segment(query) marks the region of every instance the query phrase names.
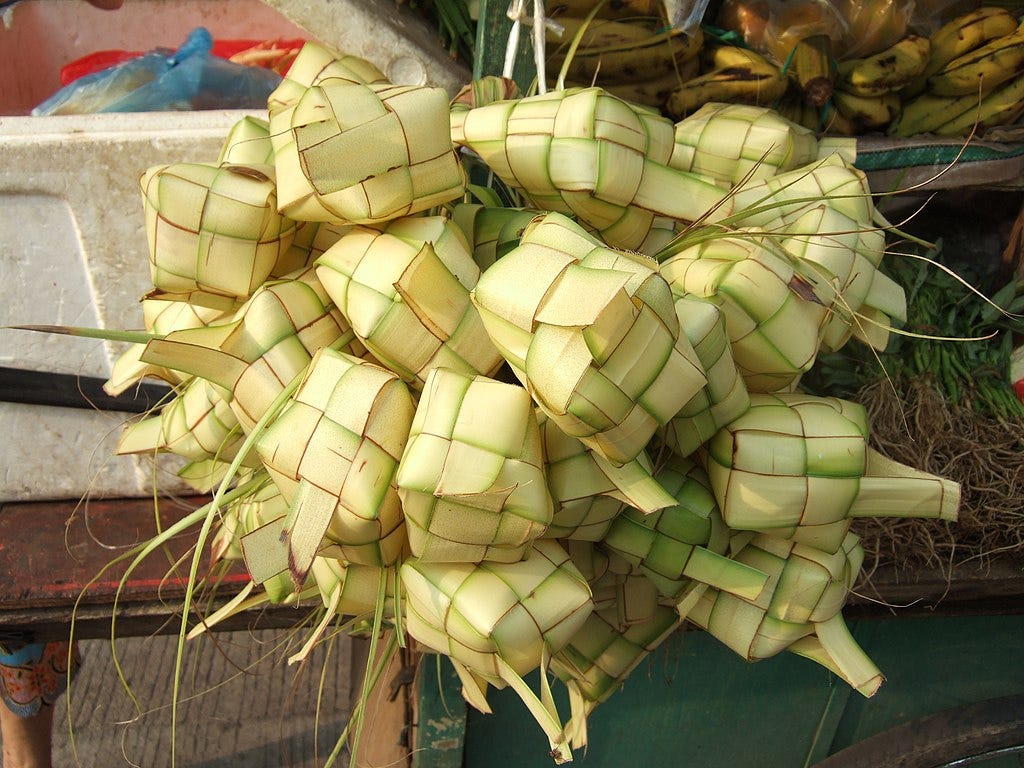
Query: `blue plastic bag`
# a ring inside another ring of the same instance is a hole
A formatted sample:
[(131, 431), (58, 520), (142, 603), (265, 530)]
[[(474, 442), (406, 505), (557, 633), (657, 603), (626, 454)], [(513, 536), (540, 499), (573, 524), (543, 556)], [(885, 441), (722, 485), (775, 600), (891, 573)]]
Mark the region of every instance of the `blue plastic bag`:
[(175, 51), (157, 50), (102, 71), (82, 77), (62, 89), (32, 110), (33, 116), (109, 112), (180, 111), (207, 109), (258, 109), (266, 107), (267, 98), (281, 81), (281, 77), (270, 69), (240, 65), (211, 55), (213, 40), (208, 30), (200, 27), (192, 31), (184, 43)]

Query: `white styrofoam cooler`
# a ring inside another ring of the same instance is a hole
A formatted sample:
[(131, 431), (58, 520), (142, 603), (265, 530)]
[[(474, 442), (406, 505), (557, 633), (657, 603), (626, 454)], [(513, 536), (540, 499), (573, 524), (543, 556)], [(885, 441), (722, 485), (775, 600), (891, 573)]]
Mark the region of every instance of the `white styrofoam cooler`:
[[(216, 112), (72, 116), (39, 118), (0, 118), (0, 324), (58, 324), (126, 329), (143, 327), (138, 298), (151, 288), (138, 175), (148, 166), (173, 161), (207, 161), (215, 159), (227, 130), (245, 113), (221, 110)], [(0, 500), (79, 497), (87, 492), (100, 496), (145, 496), (151, 486), (151, 461), (111, 456), (125, 414), (0, 402)], [(105, 377), (120, 346), (100, 341), (0, 329), (0, 366)], [(160, 485), (172, 489), (178, 486), (165, 477)]]
[[(246, 112), (219, 111), (70, 116), (34, 118), (2, 101), (17, 89), (0, 88), (0, 324), (59, 324), (130, 329), (143, 327), (138, 298), (151, 288), (138, 178), (144, 169), (160, 163), (215, 160), (226, 133)], [(214, 36), (267, 38), (296, 36), (275, 11), (295, 20), (305, 35), (371, 60), (400, 82), (430, 82), (453, 92), (470, 75), (452, 62), (418, 22), (399, 14), (391, 0), (278, 0), (196, 1), (130, 0), (125, 7), (146, 6), (153, 12), (146, 26), (175, 38), (171, 22), (186, 30), (196, 25), (195, 13), (206, 22), (220, 20)], [(150, 495), (154, 470), (150, 460), (112, 456), (125, 414), (0, 402), (0, 501)], [(37, 334), (0, 328), (0, 366), (105, 377), (122, 346), (94, 340)], [(116, 33), (118, 23), (139, 24), (135, 16), (86, 8), (84, 1), (36, 0), (15, 7), (32, 7), (33, 23), (20, 27), (29, 35), (58, 34), (57, 18), (45, 18), (46, 6), (60, 18), (84, 18), (107, 24), (115, 37), (106, 45), (93, 33), (88, 49), (132, 47)], [(0, 74), (20, 23), (16, 13), (10, 29), (0, 28)], [(185, 490), (173, 477), (174, 461), (159, 464), (161, 490)], [(20, 40), (25, 55), (38, 55), (39, 41)], [(252, 21), (263, 12), (263, 27)], [(163, 26), (158, 11), (170, 14)], [(77, 40), (86, 35), (79, 29), (72, 36)], [(220, 9), (209, 17), (211, 4)]]

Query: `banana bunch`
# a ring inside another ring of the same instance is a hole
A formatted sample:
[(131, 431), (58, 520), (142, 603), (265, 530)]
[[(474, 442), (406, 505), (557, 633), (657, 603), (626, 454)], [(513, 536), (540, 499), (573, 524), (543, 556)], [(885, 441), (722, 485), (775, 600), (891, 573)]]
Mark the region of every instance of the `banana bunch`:
[[(655, 15), (621, 20), (607, 19), (593, 19), (588, 22), (579, 17), (559, 15), (552, 18), (554, 24), (546, 30), (547, 69), (554, 74), (564, 70), (566, 84), (570, 86), (599, 85), (624, 100), (656, 108), (663, 105), (671, 92), (682, 83), (697, 75), (699, 67), (698, 55), (703, 45), (703, 34), (698, 27), (691, 35), (674, 28), (665, 29), (665, 23)], [(578, 45), (572, 50), (574, 40)]]
[[(711, 102), (738, 103), (772, 107), (789, 120), (817, 132), (849, 136), (882, 131), (898, 137), (930, 132), (943, 136), (959, 136), (1014, 122), (1024, 113), (1024, 24), (1003, 7), (984, 6), (957, 16), (929, 36), (907, 32), (888, 47), (867, 57), (836, 60), (830, 36), (822, 33), (798, 41), (784, 66), (750, 48), (708, 42), (699, 28), (693, 35), (666, 28), (657, 14), (601, 18), (585, 21), (579, 16), (554, 16), (558, 26), (548, 30), (548, 64), (552, 71), (564, 70), (566, 85), (597, 85), (629, 102), (649, 106), (678, 121)], [(579, 13), (563, 2), (552, 10)]]
[(720, 45), (704, 52), (702, 73), (682, 83), (672, 91), (663, 107), (670, 117), (677, 120), (696, 111), (705, 104), (712, 102), (738, 103), (765, 106), (770, 106), (783, 96), (788, 86), (788, 78), (779, 67), (760, 54), (750, 49), (727, 45)]
[(899, 116), (902, 108), (901, 91), (920, 77), (930, 60), (931, 40), (923, 36), (908, 34), (885, 50), (864, 58), (848, 59), (838, 62), (830, 100), (817, 114), (819, 130), (840, 135), (855, 135), (886, 130)]
[(1024, 112), (1024, 26), (1004, 7), (984, 6), (953, 18), (929, 37), (909, 33), (887, 49), (868, 57), (838, 61), (829, 101), (820, 108), (805, 90), (791, 87), (777, 107), (786, 118), (818, 131), (849, 136), (882, 131), (901, 138), (927, 132), (953, 137), (1016, 121)]
[(753, 50), (730, 45), (708, 46), (701, 29), (688, 34), (674, 28), (664, 32), (665, 22), (657, 17), (599, 18), (585, 22), (581, 17), (555, 15), (547, 32), (547, 66), (552, 73), (564, 70), (566, 86), (599, 86), (623, 100), (657, 109), (674, 118), (692, 113), (708, 102), (729, 102), (771, 106), (786, 90), (788, 80), (780, 67)]
[(838, 76), (837, 89), (863, 97), (872, 97), (897, 92), (923, 72), (929, 61), (931, 46), (930, 38), (915, 35), (908, 35), (886, 50), (867, 58), (845, 60), (838, 65)]
[(951, 20), (931, 36), (931, 54), (921, 73), (904, 89), (905, 99), (901, 115), (889, 126), (889, 133), (896, 136), (909, 136), (921, 133), (934, 133), (941, 136), (966, 136), (974, 130), (981, 132), (988, 128), (1013, 123), (1024, 111), (1024, 26), (1003, 7), (982, 7)]

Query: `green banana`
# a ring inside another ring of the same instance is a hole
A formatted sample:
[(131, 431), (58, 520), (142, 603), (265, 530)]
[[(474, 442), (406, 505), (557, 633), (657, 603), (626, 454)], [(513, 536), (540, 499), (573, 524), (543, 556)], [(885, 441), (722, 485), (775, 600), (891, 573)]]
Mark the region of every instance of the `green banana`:
[(888, 131), (889, 135), (905, 137), (932, 132), (969, 111), (977, 109), (979, 100), (977, 95), (957, 97), (953, 96), (941, 96), (925, 93), (904, 103), (901, 113), (890, 125)]
[(667, 112), (675, 119), (680, 119), (709, 102), (733, 102), (762, 105), (769, 105), (785, 93), (788, 79), (776, 68), (774, 72), (746, 67), (728, 67), (707, 73), (687, 81), (669, 95), (666, 105)]
[(969, 134), (976, 125), (979, 134), (989, 128), (1011, 124), (1024, 112), (1024, 77), (1017, 77), (998, 87), (984, 97), (976, 109), (969, 109), (960, 116), (935, 129), (935, 133), (942, 136), (964, 136)]
[(951, 61), (943, 68), (927, 79), (927, 89), (936, 95), (955, 96), (983, 94), (1014, 77), (1024, 68), (1024, 30), (1019, 26), (1014, 32), (991, 41), (980, 47)]
[(889, 48), (870, 57), (839, 62), (839, 74), (837, 87), (849, 93), (862, 96), (877, 96), (899, 90), (921, 74), (927, 64), (931, 45), (928, 38), (916, 35), (909, 35)]
[(833, 101), (840, 114), (847, 119), (857, 134), (883, 130), (900, 114), (901, 102), (897, 94), (889, 93), (871, 97), (861, 96), (838, 90), (833, 92)]

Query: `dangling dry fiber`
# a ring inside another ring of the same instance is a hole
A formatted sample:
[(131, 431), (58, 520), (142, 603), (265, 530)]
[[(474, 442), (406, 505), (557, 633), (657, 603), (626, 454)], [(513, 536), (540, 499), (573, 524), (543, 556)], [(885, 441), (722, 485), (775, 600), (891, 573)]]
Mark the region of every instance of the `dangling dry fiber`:
[(997, 420), (945, 399), (924, 377), (911, 380), (879, 381), (863, 387), (854, 398), (867, 408), (872, 447), (890, 458), (960, 483), (963, 492), (958, 522), (902, 519), (864, 519), (854, 522), (854, 530), (861, 536), (866, 555), (864, 573), (869, 575), (879, 566), (891, 565), (900, 568), (915, 566), (936, 567), (947, 573), (954, 566), (970, 563), (984, 569), (993, 555), (1011, 556), (1024, 562), (1024, 423), (1011, 423)]

